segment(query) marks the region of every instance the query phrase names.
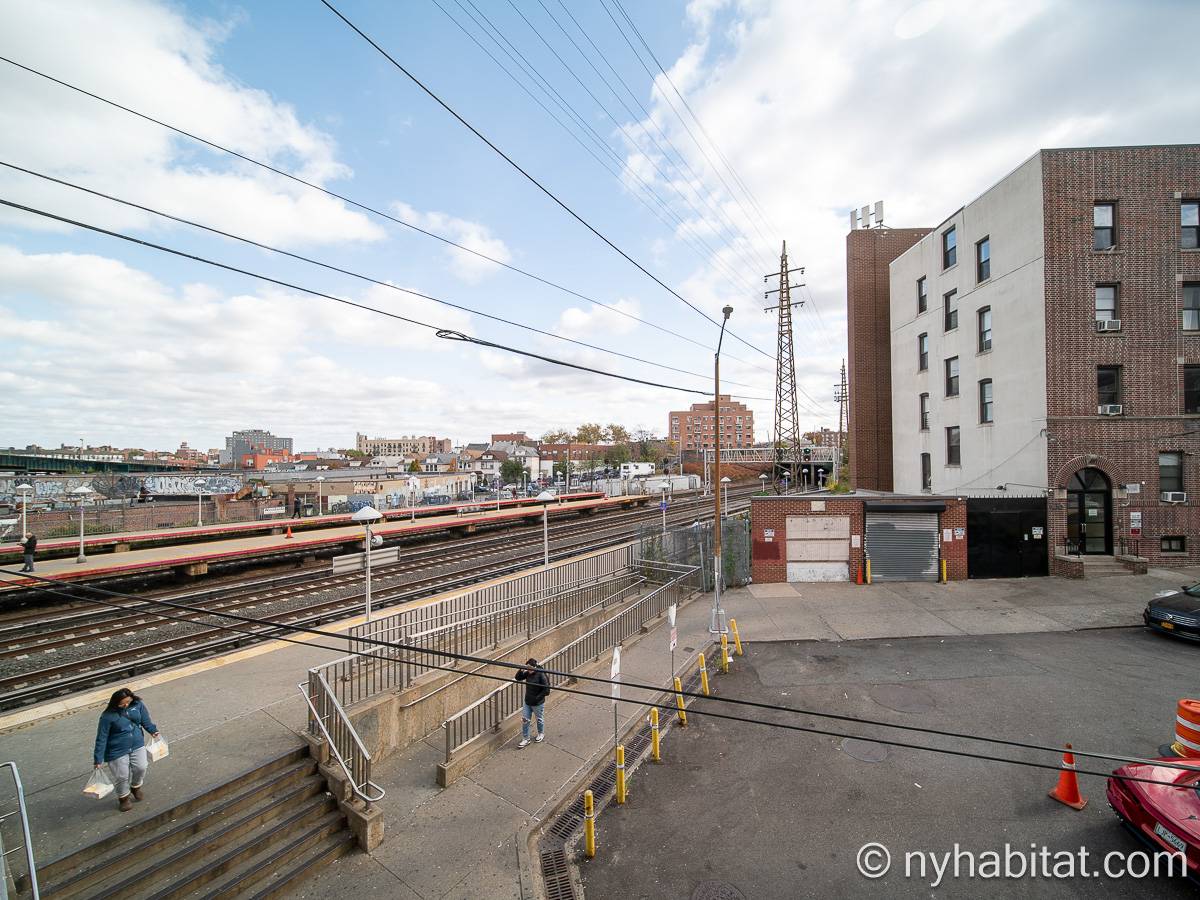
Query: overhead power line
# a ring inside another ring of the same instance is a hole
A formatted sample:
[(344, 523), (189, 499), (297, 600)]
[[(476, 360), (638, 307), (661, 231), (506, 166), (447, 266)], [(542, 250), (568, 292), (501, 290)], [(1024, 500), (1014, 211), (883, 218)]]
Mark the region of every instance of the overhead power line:
[[(342, 648), (284, 636), (279, 631), (306, 634), (350, 642), (349, 636), (297, 623), (284, 623), (242, 614), (207, 609), (160, 598), (142, 598), (90, 585), (82, 586), (96, 594), (138, 601), (142, 604), (165, 607), (205, 617), (232, 620), (241, 624), (266, 626), (266, 633), (215, 622), (199, 622), (194, 618), (158, 611), (147, 613), (161, 619), (341, 653)], [(870, 719), (683, 690), (670, 692), (699, 701), (790, 714), (805, 715), (849, 723), (1058, 754), (1064, 748)], [(1056, 771), (1062, 769), (1059, 763), (1042, 763), (869, 736), (848, 734), (819, 728), (698, 709), (688, 711), (713, 718), (823, 736), (861, 740), (900, 748)], [(354, 637), (355, 643), (395, 650), (403, 650), (453, 661), (514, 670), (524, 668), (520, 663), (366, 637)], [(35, 591), (121, 610), (129, 609), (129, 605), (66, 592), (46, 585), (58, 583), (52, 578), (1, 568), (0, 573), (35, 582)], [(1075, 749), (1074, 756), (1154, 765), (1186, 772), (1200, 771), (1200, 765)], [(663, 686), (548, 669), (546, 674), (609, 686), (614, 685), (661, 694), (666, 690)], [(425, 660), (423, 667), (513, 685), (514, 679), (481, 671), (471, 672), (452, 665), (441, 665)], [(560, 685), (551, 687), (553, 691), (610, 700), (611, 694)], [(1125, 780), (1191, 790), (1196, 786), (1134, 776), (1118, 776)], [(395, 657), (353, 649), (348, 655), (395, 664)], [(674, 702), (656, 702), (642, 699), (625, 702), (668, 710), (676, 708)], [(1112, 773), (1079, 769), (1078, 774), (1113, 777)]]
[[(415, 85), (562, 209), (615, 252), (670, 294), (715, 326), (721, 324), (665, 283), (584, 218), (502, 150), (392, 56), (384, 48), (352, 22), (328, 0), (320, 0), (326, 7)], [(727, 329), (732, 337), (767, 358), (772, 358), (770, 354)]]
[[(224, 153), (385, 220), (403, 227), (569, 295), (707, 350), (713, 349), (710, 345), (678, 333), (654, 322), (641, 318), (618, 307), (600, 301), (545, 277), (493, 257), (393, 215), (235, 150), (41, 71), (0, 55), (0, 61), (133, 116), (161, 127), (215, 150)], [(737, 360), (766, 371), (762, 366), (742, 360)]]
[[(158, 251), (273, 284), (434, 331), (438, 338), (467, 342), (546, 362), (554, 365), (643, 385), (709, 397), (711, 392), (651, 381), (607, 371), (474, 337), (455, 330), (432, 324), (279, 279), (196, 254), (152, 242), (5, 199), (0, 198), (0, 205), (15, 209)], [(768, 398), (751, 397), (746, 399), (764, 400)]]
[[(147, 206), (11, 163), (0, 159), (0, 166), (24, 173), (41, 179), (197, 229), (364, 281), (371, 284), (413, 296), (497, 322), (557, 340), (616, 356), (630, 361), (708, 380), (708, 375), (648, 360), (609, 348), (565, 336), (408, 288), (375, 278), (306, 256), (279, 248)], [(730, 382), (742, 386), (748, 386), (740, 382)]]

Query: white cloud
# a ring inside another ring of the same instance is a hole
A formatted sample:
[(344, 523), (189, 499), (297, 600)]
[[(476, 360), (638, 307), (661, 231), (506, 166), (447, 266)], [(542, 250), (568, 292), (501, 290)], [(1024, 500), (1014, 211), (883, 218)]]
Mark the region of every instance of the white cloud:
[[(492, 235), (490, 229), (481, 223), (454, 217), (445, 213), (435, 211), (421, 212), (405, 202), (395, 202), (392, 209), (398, 217), (417, 226), (449, 238), (469, 249), (505, 263), (511, 262), (511, 253), (503, 240)], [(446, 247), (445, 253), (452, 270), (460, 280), (474, 285), (499, 269), (494, 263), (454, 247)]]
[(571, 307), (562, 312), (554, 328), (555, 332), (566, 337), (575, 338), (596, 337), (599, 333), (619, 335), (629, 334), (637, 328), (638, 323), (627, 316), (640, 316), (640, 307), (636, 300), (623, 298), (609, 305), (614, 309), (597, 306), (591, 306), (586, 309)]
[[(337, 159), (333, 138), (300, 120), (289, 105), (231, 78), (214, 59), (220, 42), (235, 23), (193, 22), (171, 8), (141, 0), (110, 0), (102, 4), (0, 0), (0, 47), (6, 56), (317, 183), (350, 177), (350, 169)], [(0, 66), (0, 156), (24, 166), (267, 242), (297, 245), (377, 240), (385, 234), (379, 226), (335, 200), (201, 146), (164, 129), (5, 64)], [(29, 176), (3, 171), (0, 182), (5, 194), (26, 203), (120, 228), (164, 227), (155, 217), (40, 182)], [(23, 214), (5, 213), (4, 220), (29, 228), (57, 228)]]

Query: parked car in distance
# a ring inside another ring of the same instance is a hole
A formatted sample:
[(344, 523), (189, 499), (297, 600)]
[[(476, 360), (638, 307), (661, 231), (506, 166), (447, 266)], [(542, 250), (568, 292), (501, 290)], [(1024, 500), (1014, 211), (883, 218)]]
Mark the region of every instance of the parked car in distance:
[(1166, 762), (1192, 764), (1200, 760), (1161, 757), (1157, 761), (1124, 765), (1115, 770), (1113, 775), (1147, 779), (1167, 784), (1154, 784), (1110, 776), (1107, 786), (1107, 798), (1110, 806), (1127, 829), (1142, 842), (1156, 851), (1185, 853), (1187, 875), (1200, 885), (1200, 771), (1179, 769), (1158, 764)]
[(1152, 630), (1182, 638), (1200, 641), (1200, 583), (1184, 586), (1177, 590), (1162, 591), (1149, 601), (1143, 615), (1145, 625)]

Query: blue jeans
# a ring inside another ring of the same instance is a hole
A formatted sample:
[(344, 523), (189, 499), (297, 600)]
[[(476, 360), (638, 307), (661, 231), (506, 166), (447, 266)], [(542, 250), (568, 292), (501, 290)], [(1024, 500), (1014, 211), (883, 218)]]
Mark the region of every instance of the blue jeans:
[(536, 714), (537, 730), (538, 734), (544, 734), (544, 703), (535, 706), (531, 706), (527, 704), (523, 706), (522, 715), (522, 737), (527, 740), (530, 736), (530, 721)]

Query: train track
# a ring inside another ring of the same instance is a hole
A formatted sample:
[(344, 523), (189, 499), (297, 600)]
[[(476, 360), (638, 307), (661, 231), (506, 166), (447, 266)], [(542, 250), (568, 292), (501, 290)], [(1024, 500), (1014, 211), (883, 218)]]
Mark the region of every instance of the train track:
[[(156, 596), (202, 608), (204, 612), (171, 612), (187, 621), (177, 623), (154, 613), (163, 608), (145, 600), (104, 598), (119, 609), (98, 609), (92, 604), (74, 604), (48, 616), (46, 612), (11, 617), (0, 623), (0, 709), (12, 709), (233, 649), (288, 633), (281, 625), (316, 627), (348, 617), (362, 608), (361, 575), (305, 572), (215, 588)], [(412, 549), (400, 563), (377, 567), (373, 603), (377, 609), (405, 603), (527, 567), (542, 560), (541, 534), (511, 533), (448, 541)], [(558, 559), (630, 540), (639, 524), (661, 518), (657, 509), (616, 512), (556, 529), (550, 558)], [(669, 525), (690, 521), (709, 503), (707, 497), (676, 501), (668, 515)], [(729, 492), (731, 511), (747, 508), (752, 488)], [(265, 620), (267, 624), (239, 624), (210, 614), (226, 611)], [(231, 624), (245, 633), (229, 632)]]

